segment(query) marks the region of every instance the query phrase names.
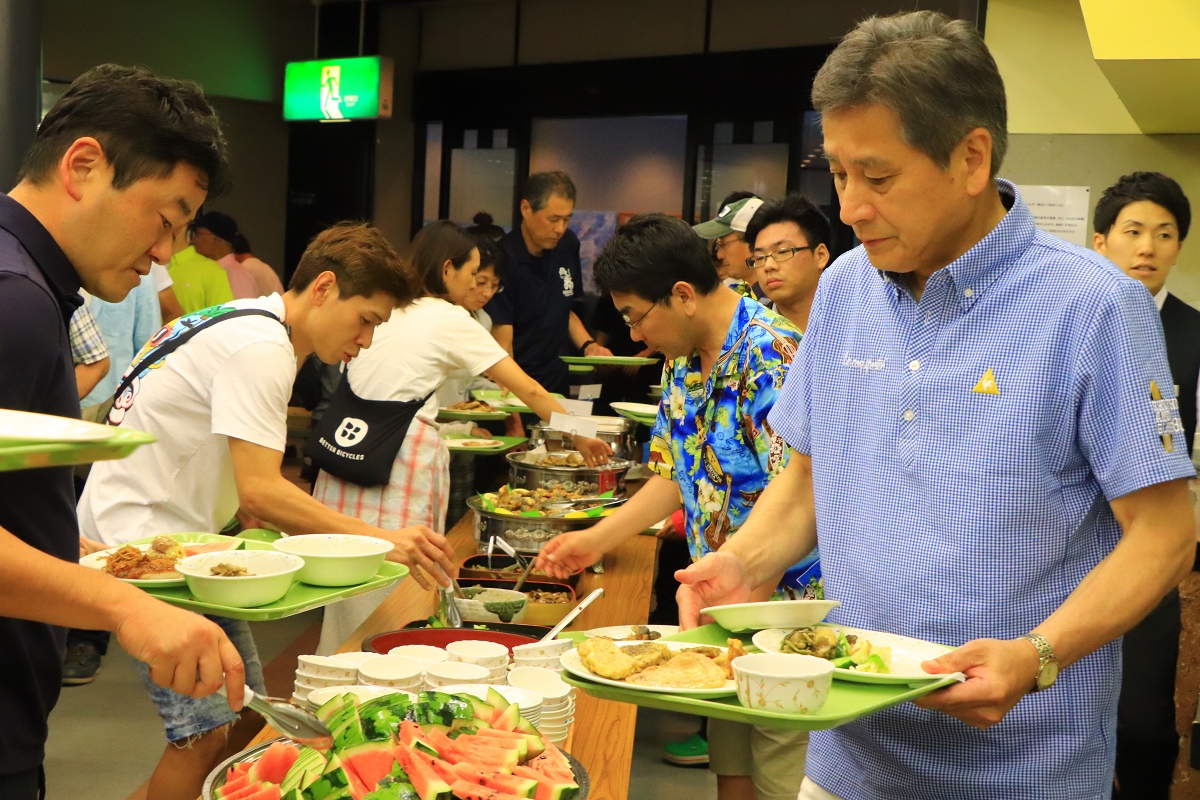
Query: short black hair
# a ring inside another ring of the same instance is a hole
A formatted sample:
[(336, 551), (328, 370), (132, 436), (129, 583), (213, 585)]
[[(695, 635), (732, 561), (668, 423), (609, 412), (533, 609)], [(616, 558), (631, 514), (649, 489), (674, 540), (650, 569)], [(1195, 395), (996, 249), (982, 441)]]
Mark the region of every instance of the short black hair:
[(113, 188), (123, 191), (140, 179), (168, 176), (180, 162), (193, 166), (207, 177), (207, 196), (210, 201), (230, 188), (228, 149), (217, 114), (197, 83), (161, 77), (145, 68), (105, 64), (90, 69), (74, 81), (41, 122), (33, 143), (25, 157), (18, 180), (27, 180), (36, 185), (44, 184), (52, 175), (62, 157), (77, 139), (90, 136), (98, 140), (113, 171)]
[(681, 219), (657, 212), (636, 215), (619, 228), (603, 249), (593, 266), (595, 281), (602, 292), (632, 293), (655, 304), (669, 299), (676, 282), (688, 282), (702, 295), (708, 295), (722, 285), (715, 265), (704, 241)]
[(492, 267), (496, 278), (503, 278), (506, 271), (508, 260), (504, 248), (493, 238), (486, 233), (476, 232), (471, 227), (465, 231), (474, 240), (479, 251), (480, 262), (479, 271)]
[(236, 255), (250, 254), (252, 252), (251, 245), (247, 237), (239, 231), (235, 236), (231, 243), (233, 251)]
[(1174, 216), (1181, 242), (1185, 240), (1190, 226), (1191, 213), (1189, 200), (1178, 183), (1163, 173), (1142, 171), (1123, 176), (1113, 185), (1106, 189), (1097, 203), (1094, 214), (1094, 231), (1106, 236), (1114, 225), (1122, 209), (1131, 203), (1143, 201), (1150, 201), (1164, 208)]
[(526, 181), (521, 199), (528, 201), (532, 210), (537, 211), (545, 207), (552, 195), (558, 195), (574, 203), (576, 199), (576, 187), (568, 174), (562, 171), (551, 171), (531, 174)]
[(799, 193), (793, 193), (765, 202), (755, 213), (748, 224), (744, 238), (751, 248), (755, 247), (757, 237), (764, 228), (777, 223), (788, 222), (795, 223), (803, 233), (809, 246), (815, 247), (820, 244), (830, 247), (831, 227), (828, 219), (810, 199)]
[(466, 227), (465, 230), (468, 234), (473, 235), (480, 234), (488, 237), (495, 241), (502, 239), (505, 234), (504, 229), (500, 226), (496, 225), (492, 216), (483, 210), (475, 214), (473, 218), (473, 225)]

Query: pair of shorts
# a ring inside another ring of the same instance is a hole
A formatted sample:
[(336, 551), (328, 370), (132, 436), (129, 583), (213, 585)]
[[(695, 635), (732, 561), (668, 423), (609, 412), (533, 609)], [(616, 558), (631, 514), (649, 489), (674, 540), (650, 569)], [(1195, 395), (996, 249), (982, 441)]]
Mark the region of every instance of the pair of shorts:
[[(173, 743), (183, 742), (197, 736), (233, 723), (240, 717), (229, 705), (226, 697), (217, 692), (204, 698), (193, 698), (160, 686), (150, 679), (148, 664), (135, 662), (143, 682), (163, 721), (167, 740)], [(266, 695), (262, 666), (248, 622), (204, 615), (221, 627), (241, 656), (245, 670), (245, 683), (256, 693)]]
[(708, 722), (709, 770), (719, 776), (751, 776), (759, 800), (796, 800), (804, 777), (804, 769), (808, 742), (808, 732), (769, 728), (710, 718)]

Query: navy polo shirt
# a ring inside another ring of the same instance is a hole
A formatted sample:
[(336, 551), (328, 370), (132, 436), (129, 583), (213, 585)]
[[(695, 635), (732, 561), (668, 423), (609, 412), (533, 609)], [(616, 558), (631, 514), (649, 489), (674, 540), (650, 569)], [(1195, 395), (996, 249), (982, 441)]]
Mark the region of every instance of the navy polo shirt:
[(554, 248), (537, 257), (530, 255), (518, 225), (501, 240), (510, 262), (502, 280), (504, 290), (494, 296), (485, 308), (495, 325), (513, 325), (513, 356), (522, 369), (549, 391), (567, 393), (570, 371), (560, 357), (570, 354), (572, 345), (569, 334), (569, 316), (583, 294), (579, 239), (569, 229)]
[[(79, 276), (47, 230), (19, 203), (0, 193), (0, 407), (77, 418), (81, 412), (70, 351), (67, 326), (75, 309), (81, 304)], [(65, 628), (0, 616), (0, 776), (34, 769), (42, 763), (49, 715), (59, 695), (65, 640)], [(72, 467), (54, 467), (0, 473), (0, 526), (36, 549), (70, 562), (78, 561), (79, 541)]]

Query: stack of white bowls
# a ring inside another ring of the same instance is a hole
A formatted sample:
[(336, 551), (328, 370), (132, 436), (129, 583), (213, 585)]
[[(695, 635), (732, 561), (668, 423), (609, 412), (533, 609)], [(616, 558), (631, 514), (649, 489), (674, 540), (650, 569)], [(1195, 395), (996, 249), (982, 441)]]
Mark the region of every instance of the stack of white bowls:
[(537, 728), (545, 737), (558, 747), (566, 741), (575, 717), (575, 700), (573, 687), (563, 681), (557, 671), (534, 667), (515, 667), (509, 672), (508, 681), (511, 686), (529, 691), (542, 697), (542, 703)]
[[(505, 684), (509, 665), (509, 651), (507, 647), (495, 642), (483, 640), (462, 640), (447, 644), (448, 661), (480, 666), (487, 670), (487, 678), (479, 682), (491, 684)], [(460, 681), (460, 683), (474, 682), (476, 681)]]
[(429, 664), (449, 661), (449, 655), (445, 649), (427, 645), (404, 645), (389, 649), (388, 655), (404, 656), (422, 662), (426, 668)]
[(561, 655), (569, 650), (575, 645), (571, 639), (558, 639), (550, 642), (539, 642), (523, 645), (519, 645), (513, 648), (513, 666), (546, 669), (560, 674), (563, 670), (560, 659)]
[(412, 658), (390, 654), (388, 655), (377, 655), (362, 662), (359, 666), (358, 673), (359, 681), (365, 685), (396, 689), (412, 693), (422, 691), (424, 664)]
[(517, 704), (522, 718), (536, 726), (540, 723), (541, 715), (541, 709), (543, 701), (540, 695), (530, 691), (507, 685), (471, 684), (444, 685), (440, 690), (452, 694), (469, 694), (487, 702), (489, 688), (497, 692), (509, 702)]
[(326, 688), (353, 685), (358, 682), (358, 669), (356, 663), (331, 657), (324, 657), (313, 655), (300, 655), (298, 661), (298, 666), (294, 684), (293, 699), (303, 706), (307, 702), (309, 694), (313, 691)]
[(424, 678), (424, 684), (427, 689), (435, 691), (445, 691), (445, 687), (460, 684), (484, 684), (488, 682), (489, 674), (488, 669), (477, 664), (447, 661), (427, 665)]

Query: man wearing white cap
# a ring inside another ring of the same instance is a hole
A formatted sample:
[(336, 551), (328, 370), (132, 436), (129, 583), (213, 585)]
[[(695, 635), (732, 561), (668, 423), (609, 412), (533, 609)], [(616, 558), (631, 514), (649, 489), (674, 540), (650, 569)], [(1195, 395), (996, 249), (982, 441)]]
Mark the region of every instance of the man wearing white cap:
[[(706, 222), (697, 225), (692, 228), (702, 239), (715, 240), (715, 255), (720, 276), (726, 283), (741, 282), (753, 288), (756, 280), (754, 270), (747, 265), (747, 259), (752, 258), (751, 244), (746, 242), (744, 234), (751, 219), (764, 201), (748, 192), (738, 191), (725, 198), (716, 217)], [(750, 294), (757, 299), (762, 295), (753, 289)]]

